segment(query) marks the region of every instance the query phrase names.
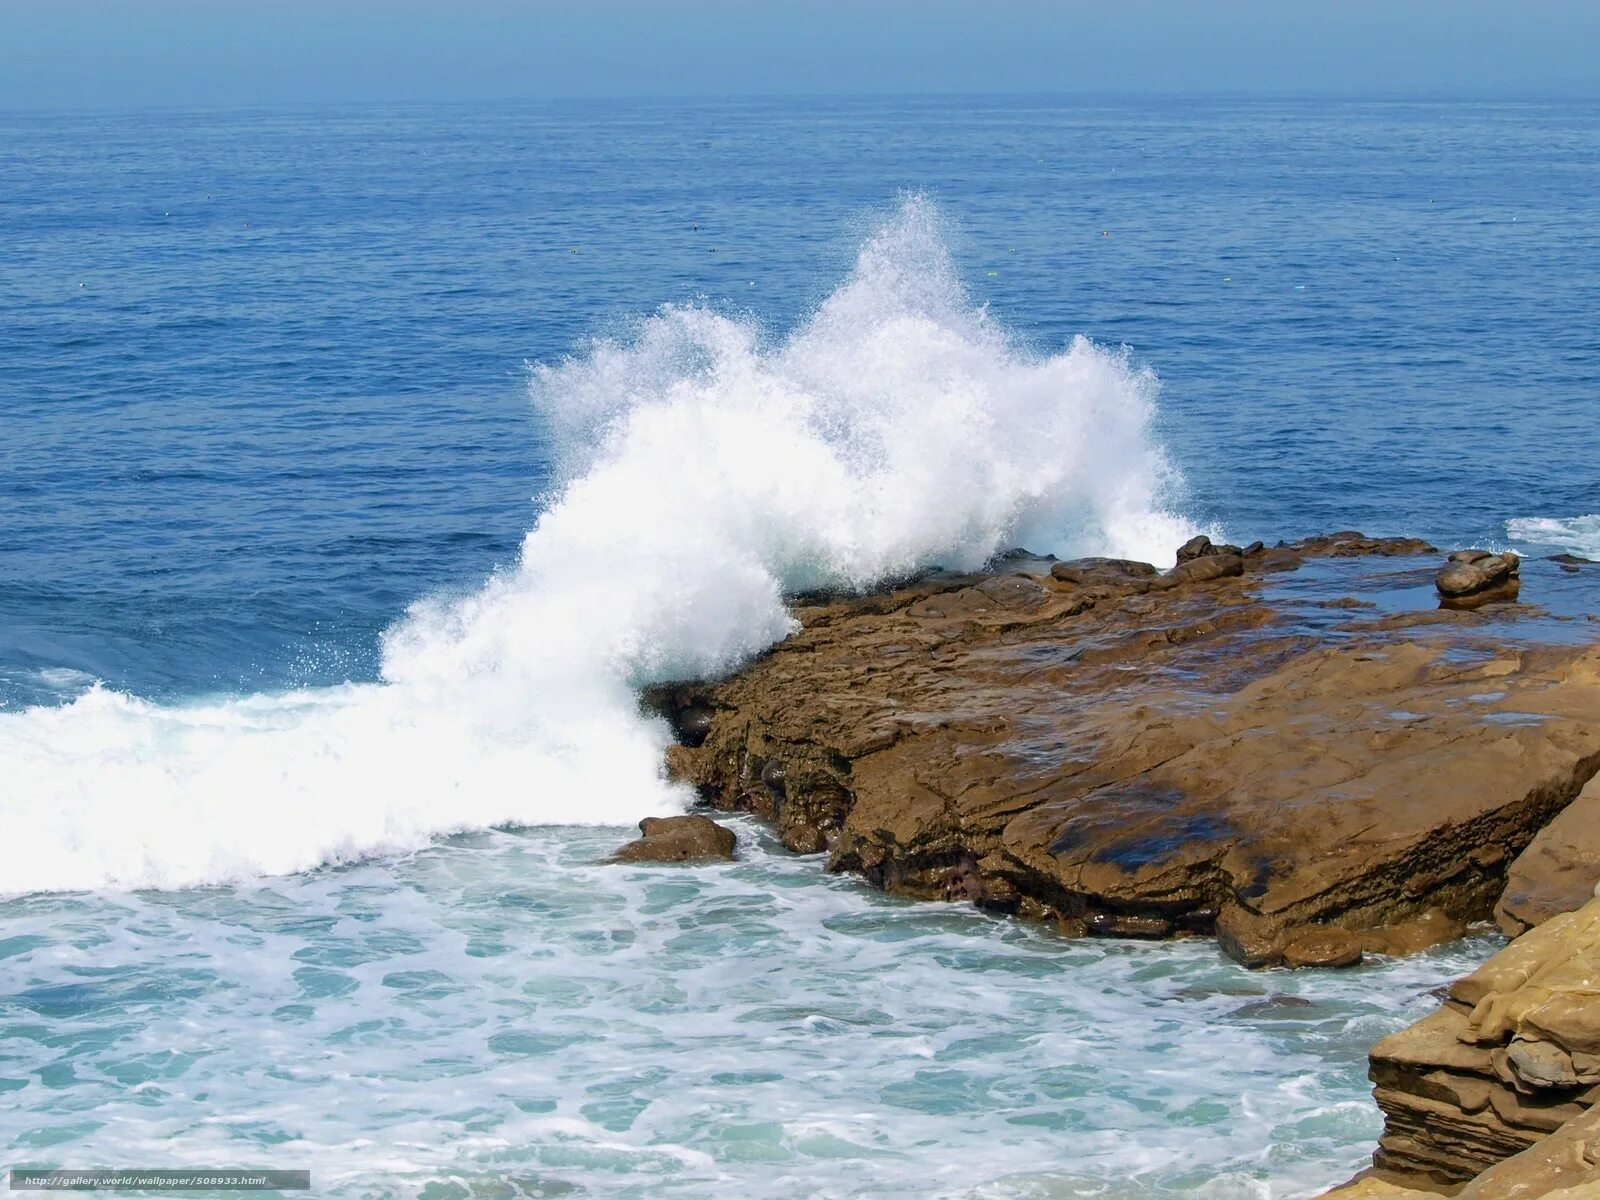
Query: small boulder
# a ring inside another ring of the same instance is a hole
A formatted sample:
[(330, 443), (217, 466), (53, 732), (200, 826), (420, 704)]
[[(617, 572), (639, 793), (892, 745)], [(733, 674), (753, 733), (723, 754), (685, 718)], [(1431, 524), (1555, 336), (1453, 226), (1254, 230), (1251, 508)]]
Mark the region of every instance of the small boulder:
[[(1240, 546), (1229, 544), (1215, 544), (1206, 535), (1197, 535), (1178, 549), (1176, 557), (1178, 565), (1212, 556), (1241, 555), (1245, 552)], [(1258, 548), (1261, 543), (1253, 543)]]
[(1581, 1085), (1571, 1055), (1560, 1047), (1544, 1041), (1519, 1038), (1512, 1041), (1505, 1052), (1505, 1065), (1513, 1086), (1524, 1085), (1517, 1090), (1561, 1089), (1575, 1088)]
[(1514, 587), (1520, 568), (1520, 559), (1514, 553), (1492, 554), (1478, 550), (1456, 551), (1436, 576), (1436, 586), (1440, 594), (1448, 600), (1477, 595), (1494, 589)]
[(736, 839), (732, 831), (701, 815), (684, 815), (662, 818), (647, 818), (638, 823), (643, 837), (622, 846), (614, 855), (611, 861), (633, 863), (647, 862), (668, 863), (733, 859)]
[(1283, 958), (1286, 965), (1295, 968), (1322, 967), (1336, 968), (1357, 965), (1362, 959), (1362, 945), (1353, 933), (1334, 927), (1309, 930), (1292, 940), (1284, 947)]

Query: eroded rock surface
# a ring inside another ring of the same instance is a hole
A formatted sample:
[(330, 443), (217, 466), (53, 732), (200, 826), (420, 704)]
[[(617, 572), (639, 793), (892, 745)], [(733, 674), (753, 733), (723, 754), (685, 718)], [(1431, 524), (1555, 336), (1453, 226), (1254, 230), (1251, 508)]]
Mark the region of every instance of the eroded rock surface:
[(1513, 937), (1560, 913), (1572, 911), (1588, 901), (1600, 876), (1600, 777), (1590, 782), (1575, 801), (1552, 820), (1512, 864), (1505, 889), (1496, 907), (1496, 917), (1503, 931)]
[(1462, 1197), (1534, 1196), (1600, 1179), (1600, 1129), (1592, 1106), (1600, 1096), (1600, 900), (1593, 900), (1576, 911), (1558, 916), (1522, 936), (1470, 975), (1451, 985), (1445, 1003), (1422, 1021), (1377, 1043), (1371, 1054), (1371, 1074), (1386, 1123), (1374, 1164), (1389, 1180), (1429, 1187), (1475, 1180)]
[(828, 852), (830, 870), (858, 872), (885, 889), (1055, 920), (1066, 932), (1141, 937), (1208, 934), (1244, 963), (1347, 964), (1364, 951), (1418, 949), (1490, 914), (1512, 861), (1600, 770), (1600, 659), (1594, 624), (1494, 602), (1470, 612), (1437, 609), (1431, 546), (1344, 533), (1273, 548), (1191, 544), (1170, 573), (1113, 559), (1055, 563), (1013, 557), (1001, 573), (924, 579), (882, 594), (802, 604), (800, 632), (725, 683), (664, 687), (652, 698), (684, 734), (670, 767), (717, 806), (763, 814), (793, 851)]

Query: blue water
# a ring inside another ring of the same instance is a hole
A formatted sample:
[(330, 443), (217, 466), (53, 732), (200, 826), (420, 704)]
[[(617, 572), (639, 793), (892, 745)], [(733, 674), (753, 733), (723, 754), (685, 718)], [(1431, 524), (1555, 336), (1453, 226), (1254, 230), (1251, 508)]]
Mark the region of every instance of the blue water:
[[(680, 874), (598, 868), (622, 821), (670, 799), (548, 765), (654, 758), (648, 730), (542, 740), (552, 682), (576, 710), (615, 716), (611, 686), (759, 646), (774, 630), (756, 577), (719, 619), (714, 584), (745, 549), (783, 581), (864, 571), (999, 535), (976, 499), (1012, 464), (1062, 460), (1093, 476), (1034, 505), (1041, 551), (1200, 526), (1268, 540), (1337, 528), (1600, 555), (1600, 219), (1600, 105), (956, 99), (0, 115), (0, 741), (12, 767), (5, 826), (26, 897), (0, 902), (0, 1144), (17, 1164), (308, 1166), (337, 1195), (1303, 1196), (1358, 1169), (1377, 1130), (1362, 1071), (1366, 1045), (1430, 1005), (1426, 990), (1482, 956), (1482, 945), (1342, 976), (1248, 976), (1205, 947), (1062, 943), (961, 910), (897, 904), (786, 855), (745, 827), (743, 863)], [(956, 529), (918, 525), (914, 503), (840, 533), (861, 497), (826, 484), (815, 451), (731, 400), (753, 381), (783, 398), (801, 383), (864, 405), (857, 442), (935, 448), (887, 481), (947, 479)], [(720, 361), (735, 382), (695, 394), (726, 454), (697, 471), (693, 438), (627, 457), (519, 576), (524, 534), (595, 463), (582, 421), (615, 400), (597, 338), (612, 338), (646, 417)], [(974, 386), (1000, 397), (982, 416), (1007, 453), (967, 475), (937, 439), (949, 394)], [(473, 598), (493, 571), (512, 581), (483, 618), (415, 613), (386, 653), (381, 638), (423, 596)], [(862, 242), (904, 212), (938, 213), (873, 273), (856, 262)], [(1093, 499), (1151, 467), (1151, 445), (1182, 475), (1108, 516)], [(625, 669), (593, 689), (548, 661), (569, 640), (598, 668), (626, 642)], [(643, 616), (604, 608), (632, 586), (672, 602)], [(1130, 359), (1065, 350), (1080, 333)], [(811, 496), (832, 522), (814, 531), (796, 511)], [(942, 252), (967, 296), (945, 295)], [(1311, 1006), (1251, 1005), (1287, 990)], [(130, 892), (117, 882), (211, 885)], [(818, 308), (845, 319), (807, 335)], [(593, 591), (558, 595), (564, 571)]]
[[(371, 677), (376, 633), (424, 590), (471, 583), (515, 554), (547, 475), (520, 373), (525, 360), (554, 360), (666, 303), (704, 297), (786, 329), (836, 286), (864, 231), (903, 189), (928, 189), (950, 215), (964, 281), (1010, 330), (1047, 350), (1078, 333), (1132, 350), (1161, 375), (1164, 441), (1190, 481), (1190, 512), (1246, 539), (1351, 527), (1458, 542), (1503, 541), (1508, 518), (1572, 518), (1600, 510), (1600, 329), (1590, 318), (1600, 292), (1600, 105), (1000, 101), (963, 99), (0, 116), (0, 404), (0, 670), (69, 667), (152, 696)], [(9, 677), (0, 698), (13, 704), (41, 697)]]

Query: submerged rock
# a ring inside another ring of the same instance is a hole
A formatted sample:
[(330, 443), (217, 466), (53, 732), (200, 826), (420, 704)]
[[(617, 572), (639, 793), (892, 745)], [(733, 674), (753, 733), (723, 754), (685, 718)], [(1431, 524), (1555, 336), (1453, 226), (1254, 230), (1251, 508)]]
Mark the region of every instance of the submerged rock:
[(962, 900), (1047, 921), (1070, 933), (1122, 937), (1210, 936), (1246, 964), (1341, 965), (1363, 954), (1419, 950), (1490, 916), (1512, 862), (1600, 769), (1600, 629), (1568, 622), (1560, 644), (1541, 644), (1515, 614), (1449, 613), (1450, 620), (1419, 623), (1392, 608), (1326, 609), (1319, 602), (1410, 589), (1431, 570), (1426, 543), (1370, 539), (1351, 531), (1244, 555), (1193, 542), (1172, 572), (1107, 558), (1055, 563), (1039, 572), (933, 575), (883, 593), (798, 606), (799, 632), (726, 681), (657, 689), (662, 711), (709, 714), (699, 748), (674, 754), (672, 769), (718, 807), (761, 814), (794, 850), (829, 851), (828, 866), (906, 896)]
[(642, 837), (619, 848), (611, 861), (670, 863), (712, 860), (731, 860), (734, 856), (736, 840), (734, 833), (706, 817), (698, 815), (684, 815), (662, 818), (646, 818), (639, 823)]

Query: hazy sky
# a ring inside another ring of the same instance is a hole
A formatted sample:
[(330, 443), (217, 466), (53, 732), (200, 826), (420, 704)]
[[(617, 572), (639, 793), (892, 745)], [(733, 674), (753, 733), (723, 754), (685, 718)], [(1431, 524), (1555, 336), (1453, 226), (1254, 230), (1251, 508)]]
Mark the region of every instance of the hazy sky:
[(0, 106), (85, 108), (335, 101), (754, 94), (985, 92), (1309, 92), (1375, 95), (1600, 94), (1600, 0), (970, 0), (0, 0)]

